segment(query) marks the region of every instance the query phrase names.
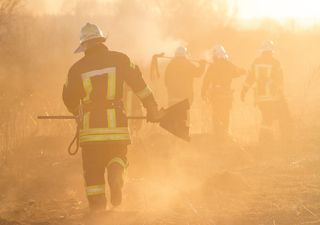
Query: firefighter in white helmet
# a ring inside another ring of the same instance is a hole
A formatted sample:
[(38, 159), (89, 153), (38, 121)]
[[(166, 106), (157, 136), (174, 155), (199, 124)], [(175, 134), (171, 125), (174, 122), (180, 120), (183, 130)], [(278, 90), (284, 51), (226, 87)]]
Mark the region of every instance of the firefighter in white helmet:
[(175, 53), (175, 57), (186, 57), (187, 55), (187, 48), (183, 46), (179, 46), (176, 50)]
[[(75, 52), (78, 53), (83, 52), (84, 56), (77, 62), (73, 65), (69, 71), (67, 81), (63, 89), (63, 100), (68, 110), (75, 115), (79, 115), (82, 122), (79, 134), (79, 140), (82, 151), (83, 166), (86, 189), (85, 187), (90, 209), (94, 211), (104, 210), (106, 207), (106, 186), (108, 186), (110, 191), (111, 202), (113, 206), (118, 206), (122, 200), (123, 174), (128, 164), (126, 156), (127, 152), (127, 145), (130, 144), (130, 137), (128, 127), (128, 122), (124, 111), (123, 96), (123, 87), (125, 82), (128, 85), (142, 102), (147, 111), (147, 119), (152, 122), (157, 122), (159, 118), (159, 112), (151, 90), (146, 84), (142, 77), (139, 67), (132, 62), (129, 57), (122, 53), (109, 50), (103, 43), (106, 39), (101, 30), (94, 24), (87, 23), (81, 30), (80, 39), (80, 45)], [(105, 168), (108, 172), (107, 185), (105, 183)]]
[(255, 104), (259, 107), (262, 117), (259, 139), (261, 144), (266, 144), (273, 140), (274, 136), (274, 123), (276, 120), (279, 124), (282, 140), (288, 140), (292, 128), (291, 125), (291, 119), (289, 109), (284, 95), (283, 88), (284, 85), (283, 80), (283, 72), (279, 61), (274, 56), (275, 47), (273, 41), (268, 40), (262, 43), (260, 50), (260, 55), (254, 61), (241, 92), (241, 98), (244, 102), (246, 94), (251, 87), (254, 86)]
[(206, 63), (204, 60), (199, 61), (199, 65), (195, 65), (187, 59), (187, 47), (181, 46), (176, 49), (175, 53), (175, 57), (169, 63), (165, 71), (165, 84), (167, 89), (168, 97), (168, 104), (171, 105), (185, 99), (189, 99), (191, 105), (193, 101), (193, 93), (194, 95), (193, 87), (194, 79), (201, 76), (204, 72)]
[(222, 45), (216, 45), (212, 51), (212, 55), (213, 61), (206, 73), (204, 79), (202, 89), (202, 97), (211, 107), (214, 132), (215, 136), (217, 140), (224, 141), (228, 137), (229, 131), (229, 123), (230, 113), (232, 106), (233, 96), (233, 92), (231, 88), (231, 84), (234, 79), (246, 73), (245, 70), (234, 65), (229, 59), (229, 57), (225, 49)]

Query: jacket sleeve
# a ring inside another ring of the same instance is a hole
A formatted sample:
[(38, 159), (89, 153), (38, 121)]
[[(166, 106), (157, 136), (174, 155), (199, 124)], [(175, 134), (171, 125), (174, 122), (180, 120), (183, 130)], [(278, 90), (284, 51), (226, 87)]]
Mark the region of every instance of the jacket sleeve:
[(132, 89), (137, 96), (141, 101), (142, 102), (144, 107), (147, 108), (157, 106), (157, 104), (154, 98), (152, 91), (147, 85), (143, 78), (140, 70), (138, 66), (131, 62), (129, 58), (125, 56), (124, 62), (124, 66), (126, 70), (125, 73), (125, 78), (124, 76), (125, 81)]
[(246, 72), (246, 70), (235, 65), (231, 62), (229, 64), (230, 72), (231, 76), (232, 74), (232, 78), (236, 78), (241, 76), (245, 74)]
[(189, 62), (189, 70), (193, 77), (201, 77), (203, 74), (205, 70), (206, 66), (206, 64), (204, 63), (200, 63), (200, 65), (198, 66), (194, 65), (193, 63)]
[(77, 75), (71, 67), (68, 74), (67, 79), (67, 80), (63, 87), (62, 97), (65, 105), (69, 112), (75, 115), (77, 115), (79, 112), (80, 101), (84, 94), (83, 93), (83, 88), (80, 76), (77, 76)]

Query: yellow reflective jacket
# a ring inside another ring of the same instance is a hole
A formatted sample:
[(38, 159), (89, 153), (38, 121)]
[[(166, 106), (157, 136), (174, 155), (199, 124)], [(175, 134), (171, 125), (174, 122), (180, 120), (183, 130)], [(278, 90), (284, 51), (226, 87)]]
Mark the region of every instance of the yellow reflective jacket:
[(122, 102), (123, 94), (123, 87), (125, 82), (140, 99), (146, 108), (150, 103), (156, 105), (152, 92), (148, 87), (142, 77), (139, 67), (132, 63), (126, 55), (118, 52), (110, 51), (103, 44), (99, 44), (94, 47), (87, 50), (84, 57), (74, 64), (69, 71), (67, 81), (63, 89), (63, 97), (64, 103), (69, 111), (74, 114), (78, 114), (80, 107), (83, 113), (79, 140), (81, 145), (92, 142), (105, 142), (113, 141), (130, 143), (130, 137), (128, 127), (128, 123)]
[(277, 101), (283, 97), (283, 75), (281, 67), (279, 61), (273, 57), (272, 53), (265, 53), (260, 56), (254, 60), (251, 68), (246, 80), (244, 88), (247, 89), (254, 85), (255, 93), (255, 102), (273, 101)]

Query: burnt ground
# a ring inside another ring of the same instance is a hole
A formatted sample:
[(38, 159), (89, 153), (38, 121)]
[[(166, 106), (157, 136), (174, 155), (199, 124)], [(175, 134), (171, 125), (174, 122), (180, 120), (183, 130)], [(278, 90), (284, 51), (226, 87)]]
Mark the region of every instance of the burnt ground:
[(291, 144), (284, 147), (278, 143), (262, 148), (255, 146), (242, 146), (232, 143), (220, 145), (214, 142), (209, 135), (196, 135), (190, 144), (174, 139), (166, 134), (152, 134), (143, 141), (135, 139), (129, 150), (130, 167), (128, 171), (123, 204), (120, 208), (114, 209), (109, 205), (107, 213), (96, 215), (89, 215), (84, 192), (80, 153), (75, 157), (69, 157), (64, 149), (68, 142), (68, 138), (54, 137), (34, 137), (29, 139), (20, 147), (11, 151), (6, 164), (1, 165), (0, 178), (0, 225), (44, 225), (59, 224), (66, 225), (97, 224), (178, 225), (182, 224), (217, 225), (287, 225), (320, 224), (320, 153), (318, 147), (320, 143), (320, 136), (315, 131), (311, 131), (302, 138), (296, 138)]

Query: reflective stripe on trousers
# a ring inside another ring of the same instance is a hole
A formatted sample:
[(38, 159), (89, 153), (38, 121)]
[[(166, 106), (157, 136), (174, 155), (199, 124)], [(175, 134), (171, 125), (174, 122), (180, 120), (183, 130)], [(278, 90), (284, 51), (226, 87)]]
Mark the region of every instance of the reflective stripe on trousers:
[(104, 185), (100, 185), (88, 186), (86, 188), (86, 192), (87, 196), (93, 196), (105, 194), (105, 185), (103, 184)]
[(122, 159), (118, 157), (114, 157), (116, 158), (111, 159), (107, 166), (107, 168), (111, 166), (112, 164), (116, 164), (120, 165), (123, 169), (123, 172), (122, 177), (125, 181), (126, 180), (127, 174), (127, 169), (129, 165), (129, 164), (126, 160), (126, 162)]
[(120, 159), (122, 158), (116, 157), (114, 158), (108, 163), (107, 167), (109, 167), (111, 164), (116, 163), (123, 167), (125, 169), (127, 169), (128, 165), (128, 162), (124, 162), (124, 160)]

